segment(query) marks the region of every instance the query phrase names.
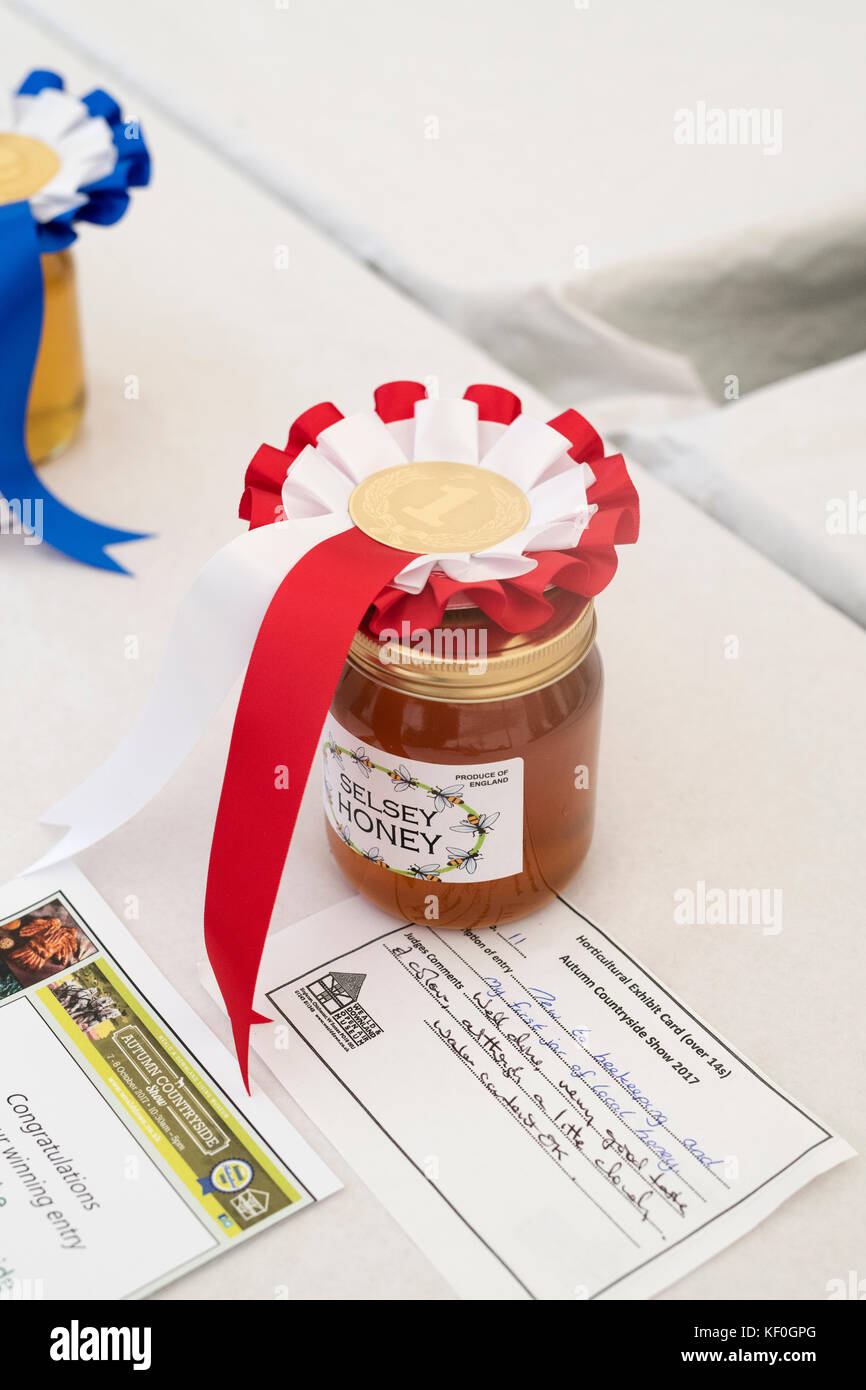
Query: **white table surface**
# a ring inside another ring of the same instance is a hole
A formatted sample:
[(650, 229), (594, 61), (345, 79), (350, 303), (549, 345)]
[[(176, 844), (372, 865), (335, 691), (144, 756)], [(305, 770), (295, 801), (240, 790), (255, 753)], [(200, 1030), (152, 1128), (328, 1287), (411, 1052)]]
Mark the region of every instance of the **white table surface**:
[[(514, 377), (398, 295), (151, 109), (142, 96), (84, 63), (22, 19), (3, 20), (6, 78), (34, 65), (56, 66), (77, 90), (102, 82), (141, 116), (156, 154), (156, 180), (114, 229), (85, 228), (79, 244), (91, 394), (87, 429), (46, 477), (68, 502), (109, 522), (159, 532), (157, 539), (122, 549), (137, 578), (104, 575), (4, 536), (0, 548), (6, 663), (0, 689), (4, 758), (0, 821), (0, 875), (10, 878), (54, 840), (35, 819), (111, 749), (146, 696), (177, 599), (205, 559), (239, 529), (236, 508), (245, 464), (261, 440), (282, 443), (294, 414), (327, 396), (347, 410), (363, 407), (374, 384), (396, 376), (440, 376), (443, 392), (488, 379), (520, 388)], [(862, 1149), (865, 1137), (858, 1079), (863, 1073), (862, 694), (866, 672), (866, 640), (860, 630), (637, 467), (644, 517), (642, 542), (624, 553), (618, 578), (600, 603), (600, 631), (608, 678), (597, 841), (571, 898), (780, 1083)], [(271, 1297), (279, 1284), (298, 1298), (448, 1298), (448, 1287), (259, 1063), (253, 1077), (334, 1165), (347, 1190), (173, 1285), (162, 1297), (203, 1299)], [(132, 822), (81, 857), (81, 867), (122, 918), (129, 894), (140, 900), (140, 917), (128, 925), (166, 975), (224, 1039), (228, 1028), (197, 982), (207, 852), (232, 715), (227, 707), (169, 788)], [(817, 1180), (753, 1232), (664, 1294), (671, 1298), (822, 1298), (827, 1281), (862, 1266), (866, 1214), (858, 1159)], [(774, 938), (749, 928), (674, 928), (672, 891), (700, 878), (717, 885), (782, 887), (786, 927)], [(345, 887), (328, 865), (316, 787), (305, 802), (274, 916), (277, 927), (344, 897)], [(739, 660), (724, 660), (723, 644), (731, 633), (740, 638)], [(274, 270), (273, 246), (289, 246), (288, 270)], [(526, 407), (545, 416), (551, 408), (525, 388)], [(140, 399), (125, 400), (124, 379), (140, 379)], [(123, 658), (129, 635), (139, 639), (139, 660)]]
[[(140, 86), (148, 98), (414, 295), (548, 392), (604, 395), (623, 386), (685, 394), (699, 389), (690, 359), (712, 397), (721, 398), (725, 375), (737, 372), (744, 390), (866, 346), (862, 245), (866, 222), (862, 193), (866, 99), (861, 71), (866, 25), (859, 0), (789, 0), (667, 1), (661, 8), (635, 0), (438, 0), (434, 7), (397, 0), (182, 0), (152, 0), (131, 10), (113, 0), (9, 0)], [(674, 112), (706, 107), (780, 110), (782, 142), (778, 155), (750, 145), (688, 146), (674, 142)]]
[(859, 623), (866, 627), (866, 464), (864, 460), (864, 424), (866, 420), (866, 352), (772, 384), (714, 411), (653, 426), (629, 427), (621, 416), (614, 431), (631, 455)]

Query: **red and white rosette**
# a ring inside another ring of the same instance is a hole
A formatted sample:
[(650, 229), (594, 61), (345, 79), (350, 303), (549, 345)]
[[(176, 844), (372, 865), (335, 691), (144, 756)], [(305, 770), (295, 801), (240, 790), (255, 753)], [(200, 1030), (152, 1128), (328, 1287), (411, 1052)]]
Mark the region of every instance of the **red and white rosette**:
[[(600, 437), (584, 418), (570, 409), (546, 424), (525, 415), (514, 393), (489, 385), (472, 386), (461, 399), (431, 399), (417, 382), (391, 382), (375, 391), (375, 411), (344, 417), (330, 402), (313, 407), (293, 422), (285, 450), (262, 445), (248, 467), (240, 514), (251, 526), (208, 561), (180, 606), (159, 679), (141, 716), (125, 740), (88, 779), (42, 818), (46, 824), (69, 826), (66, 836), (32, 868), (44, 868), (89, 846), (129, 819), (162, 788), (191, 749), (240, 674), (246, 672), (237, 709), (211, 848), (205, 908), (206, 947), (231, 1020), (241, 1072), (247, 1083), (250, 1023), (263, 1020), (251, 1008), (262, 950), (311, 763), (354, 633), (371, 606), (373, 629), (409, 623), (413, 629), (431, 629), (459, 594), (508, 631), (528, 631), (544, 622), (552, 610), (543, 594), (551, 584), (590, 598), (607, 586), (617, 567), (616, 546), (637, 540), (639, 503), (621, 455), (606, 457)], [(445, 460), (494, 472), (526, 496), (526, 525), (496, 544), (471, 552), (395, 549), (357, 526), (350, 511), (353, 495), (376, 474), (410, 464)]]

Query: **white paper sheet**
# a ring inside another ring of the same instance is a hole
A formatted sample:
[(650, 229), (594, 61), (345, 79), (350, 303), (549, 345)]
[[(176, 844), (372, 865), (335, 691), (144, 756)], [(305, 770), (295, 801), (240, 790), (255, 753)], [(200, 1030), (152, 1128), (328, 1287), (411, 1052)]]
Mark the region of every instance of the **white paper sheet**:
[(267, 1098), (245, 1095), (235, 1061), (163, 978), (81, 873), (70, 865), (18, 880), (0, 889), (0, 1299), (140, 1297), (340, 1188), (338, 1181)]
[(276, 1021), (253, 1029), (255, 1046), (279, 1078), (463, 1297), (617, 1299), (651, 1296), (738, 1238), (813, 1177), (852, 1155), (852, 1149), (765, 1077), (603, 932), (562, 901), (516, 926), (465, 933), (406, 927), (355, 897), (272, 936), (265, 953), (256, 1006)]

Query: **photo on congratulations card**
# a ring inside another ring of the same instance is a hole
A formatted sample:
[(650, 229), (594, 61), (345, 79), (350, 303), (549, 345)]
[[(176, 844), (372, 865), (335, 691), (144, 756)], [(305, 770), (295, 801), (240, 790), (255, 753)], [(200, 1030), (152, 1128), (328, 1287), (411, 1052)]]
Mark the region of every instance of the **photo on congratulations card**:
[(35, 906), (22, 915), (0, 924), (0, 1001), (36, 984), (44, 983), (68, 968), (83, 961), (95, 953), (96, 948), (67, 908), (58, 898), (52, 898)]

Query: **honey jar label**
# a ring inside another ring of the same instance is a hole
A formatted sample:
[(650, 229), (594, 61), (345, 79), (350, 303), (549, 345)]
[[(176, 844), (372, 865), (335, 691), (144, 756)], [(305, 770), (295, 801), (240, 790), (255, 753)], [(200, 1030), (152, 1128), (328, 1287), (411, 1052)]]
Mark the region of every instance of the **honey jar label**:
[(443, 764), (422, 762), (387, 753), (363, 742), (330, 717), (322, 742), (323, 793), (328, 820), (348, 848), (383, 869), (430, 881), (496, 880), (521, 872), (523, 865), (523, 759), (518, 757), (481, 763)]

